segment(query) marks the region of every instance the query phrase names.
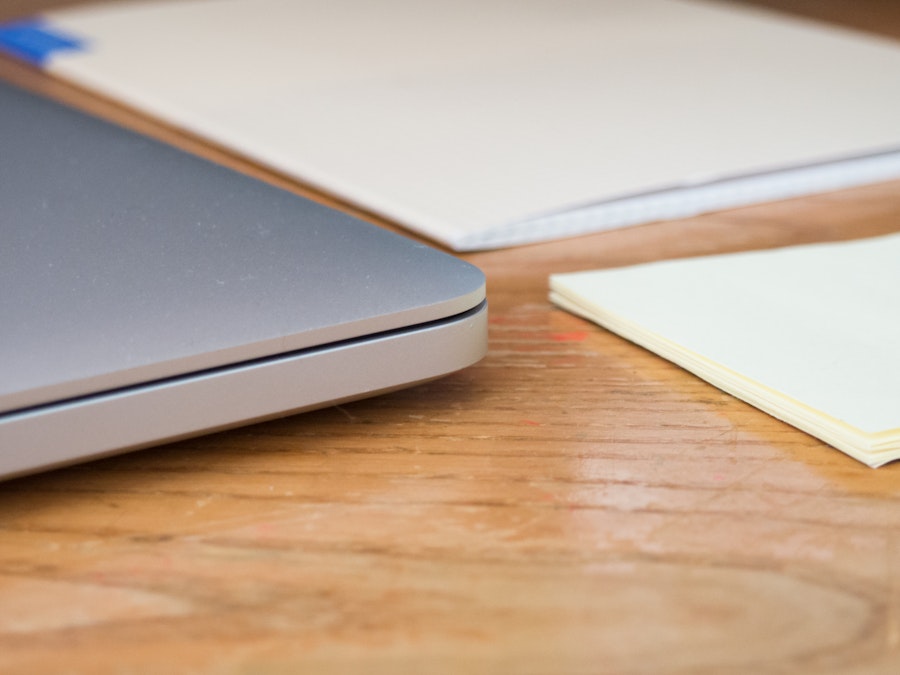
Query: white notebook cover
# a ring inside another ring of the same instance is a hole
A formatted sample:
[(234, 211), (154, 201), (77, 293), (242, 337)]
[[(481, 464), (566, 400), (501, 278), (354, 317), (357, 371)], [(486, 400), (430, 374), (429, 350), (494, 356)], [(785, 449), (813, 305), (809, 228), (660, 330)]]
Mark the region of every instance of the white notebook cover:
[(726, 3), (680, 0), (453, 0), (160, 0), (98, 5), (47, 14), (39, 30), (76, 39), (79, 49), (49, 50), (40, 61), (49, 71), (119, 100), (386, 217), (458, 250), (501, 247), (900, 177), (900, 46), (893, 42)]

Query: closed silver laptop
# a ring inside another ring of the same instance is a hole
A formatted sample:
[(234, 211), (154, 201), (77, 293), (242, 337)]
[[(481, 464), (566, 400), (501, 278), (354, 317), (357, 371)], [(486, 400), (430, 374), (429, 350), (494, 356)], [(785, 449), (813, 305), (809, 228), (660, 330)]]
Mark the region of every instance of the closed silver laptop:
[(0, 83), (0, 476), (9, 477), (377, 393), (438, 377), (477, 362), (486, 350), (485, 278), (477, 268), (436, 250), (145, 137)]

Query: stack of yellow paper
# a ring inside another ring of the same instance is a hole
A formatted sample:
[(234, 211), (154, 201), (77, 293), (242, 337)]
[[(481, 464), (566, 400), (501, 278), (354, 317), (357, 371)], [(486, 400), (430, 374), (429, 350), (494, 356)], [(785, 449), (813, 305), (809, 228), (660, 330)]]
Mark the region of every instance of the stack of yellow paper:
[(900, 234), (860, 240), (656, 263), (626, 268), (556, 275), (551, 278), (551, 298), (557, 305), (583, 316), (664, 357), (727, 392), (803, 430), (875, 468), (900, 456)]

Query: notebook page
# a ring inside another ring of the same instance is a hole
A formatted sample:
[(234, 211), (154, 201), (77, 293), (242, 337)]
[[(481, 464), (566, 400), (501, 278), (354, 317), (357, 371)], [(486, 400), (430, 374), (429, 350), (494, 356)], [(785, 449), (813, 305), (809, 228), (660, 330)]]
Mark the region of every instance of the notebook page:
[[(667, 0), (573, 2), (500, 0), (447, 2), (340, 0), (324, 3), (307, 0), (169, 0), (60, 11), (49, 15), (51, 28), (85, 39), (86, 49), (60, 52), (48, 61), (50, 71), (117, 98), (459, 249), (506, 245), (510, 225), (533, 219), (530, 229), (511, 238), (518, 242), (574, 233), (547, 216), (575, 207), (733, 176), (899, 149), (900, 47), (891, 42), (724, 4)], [(900, 174), (897, 165), (876, 180)]]

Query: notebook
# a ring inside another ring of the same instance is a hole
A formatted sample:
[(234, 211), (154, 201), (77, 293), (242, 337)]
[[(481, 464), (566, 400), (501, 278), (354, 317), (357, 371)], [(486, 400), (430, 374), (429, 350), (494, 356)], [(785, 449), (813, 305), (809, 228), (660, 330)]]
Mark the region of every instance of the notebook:
[(477, 268), (427, 246), (0, 82), (0, 477), (6, 478), (153, 444), (370, 395), (442, 376), (478, 361), (487, 349), (484, 277)]
[(655, 263), (625, 268), (562, 274), (551, 277), (551, 298), (557, 305), (587, 318), (656, 353), (739, 398), (874, 467), (900, 458), (900, 234), (896, 234), (868, 239)]
[(5, 50), (68, 80), (139, 109), (461, 251), (516, 245), (900, 177), (900, 80), (900, 45), (888, 40), (724, 2), (680, 0), (456, 0), (450, 3), (407, 0), (161, 0), (76, 7), (6, 25), (0, 33)]

